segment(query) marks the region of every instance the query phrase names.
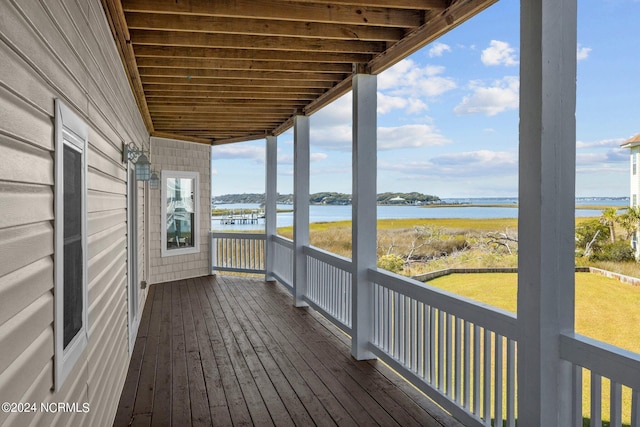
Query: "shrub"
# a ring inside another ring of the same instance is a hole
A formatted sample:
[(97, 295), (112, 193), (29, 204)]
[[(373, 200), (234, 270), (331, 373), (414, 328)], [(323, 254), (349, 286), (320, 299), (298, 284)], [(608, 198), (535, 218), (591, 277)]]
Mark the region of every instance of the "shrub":
[(596, 219), (592, 220), (586, 221), (577, 226), (575, 231), (576, 237), (576, 248), (579, 250), (584, 251), (587, 245), (595, 239), (591, 250), (596, 250), (596, 248), (600, 247), (610, 238), (610, 229)]
[(403, 259), (397, 255), (393, 254), (387, 254), (389, 255), (384, 255), (379, 258), (377, 263), (378, 267), (385, 269), (392, 272), (397, 273), (401, 272), (405, 263)]
[(595, 261), (609, 261), (622, 262), (635, 260), (634, 252), (628, 241), (617, 241), (617, 242), (604, 245), (592, 254), (589, 259)]

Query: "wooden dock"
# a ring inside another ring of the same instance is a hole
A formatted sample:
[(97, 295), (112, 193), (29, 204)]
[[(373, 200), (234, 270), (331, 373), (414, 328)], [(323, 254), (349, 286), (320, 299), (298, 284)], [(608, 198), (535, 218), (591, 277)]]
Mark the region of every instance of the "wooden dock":
[(350, 355), (348, 337), (311, 309), (293, 307), (291, 297), (281, 285), (254, 279), (213, 276), (151, 286), (114, 425), (118, 426), (139, 425), (211, 425), (220, 426), (243, 425), (277, 426), (312, 425), (457, 426), (461, 425), (384, 365), (375, 361), (355, 361)]

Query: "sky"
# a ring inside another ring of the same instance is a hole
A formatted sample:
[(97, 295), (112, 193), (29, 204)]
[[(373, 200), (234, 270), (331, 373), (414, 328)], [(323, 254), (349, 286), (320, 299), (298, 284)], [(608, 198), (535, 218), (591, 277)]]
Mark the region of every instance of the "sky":
[[(519, 0), (502, 0), (378, 76), (378, 177), (377, 192), (418, 192), (446, 198), (491, 197), (517, 197), (518, 191), (519, 14)], [(640, 13), (640, 0), (578, 0), (578, 13), (576, 143), (576, 197), (629, 196), (629, 153), (619, 145), (640, 131), (640, 34), (637, 24)], [(310, 117), (311, 135), (311, 193), (327, 191), (351, 193), (351, 92)], [(232, 193), (263, 193), (265, 183), (265, 140), (247, 142), (212, 147), (212, 192), (213, 196)], [(293, 130), (278, 136), (278, 192), (293, 193)]]

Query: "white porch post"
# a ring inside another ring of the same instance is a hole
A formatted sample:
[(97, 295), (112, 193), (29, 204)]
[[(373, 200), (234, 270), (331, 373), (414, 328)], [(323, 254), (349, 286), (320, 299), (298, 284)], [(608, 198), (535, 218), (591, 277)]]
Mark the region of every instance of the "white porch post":
[(273, 271), (274, 267), (274, 245), (273, 238), (277, 233), (276, 229), (277, 223), (277, 137), (273, 136), (266, 136), (266, 167), (265, 212), (265, 231), (266, 235), (265, 250), (265, 281), (274, 281)]
[(294, 126), (294, 243), (294, 302), (296, 307), (303, 307), (309, 305), (303, 300), (307, 289), (306, 266), (306, 258), (302, 249), (309, 244), (309, 198), (310, 160), (310, 136), (309, 117), (299, 115), (295, 117)]
[(576, 0), (521, 0), (520, 126), (519, 183), (519, 239), (518, 322), (520, 329), (518, 348), (518, 426), (571, 426), (571, 365), (561, 360), (559, 354), (559, 334), (574, 331), (574, 291), (575, 176), (576, 29), (577, 25)]
[(352, 349), (352, 356), (358, 360), (375, 358), (368, 348), (373, 321), (372, 284), (367, 277), (368, 269), (376, 267), (377, 214), (376, 209), (377, 143), (377, 79), (376, 75), (356, 74), (353, 78), (353, 125), (352, 198)]

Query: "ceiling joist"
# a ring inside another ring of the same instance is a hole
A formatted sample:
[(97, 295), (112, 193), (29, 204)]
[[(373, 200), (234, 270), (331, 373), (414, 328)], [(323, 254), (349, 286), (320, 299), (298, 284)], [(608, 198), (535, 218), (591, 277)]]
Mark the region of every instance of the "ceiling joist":
[(281, 134), (292, 126), (295, 114), (313, 114), (350, 90), (354, 69), (378, 74), (497, 1), (492, 0), (152, 0), (101, 0), (135, 97), (150, 134), (194, 142), (215, 144), (237, 142)]

